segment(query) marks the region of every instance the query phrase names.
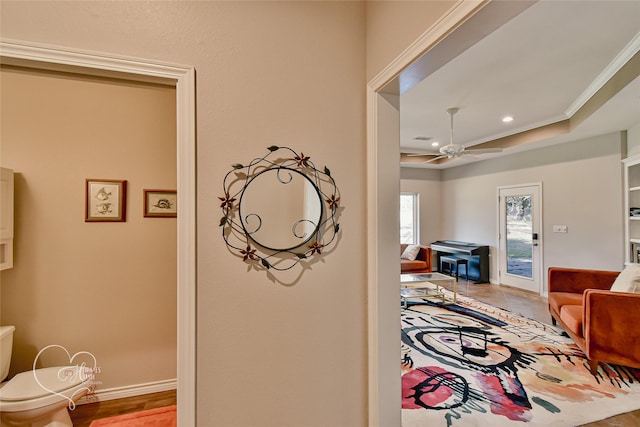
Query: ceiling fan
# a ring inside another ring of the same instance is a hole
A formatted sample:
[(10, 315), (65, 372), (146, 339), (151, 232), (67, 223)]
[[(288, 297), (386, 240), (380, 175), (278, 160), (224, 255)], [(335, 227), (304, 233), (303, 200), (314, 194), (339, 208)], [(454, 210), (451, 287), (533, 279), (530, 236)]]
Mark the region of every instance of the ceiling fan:
[[(502, 148), (481, 148), (475, 149), (471, 148), (467, 148), (462, 145), (454, 144), (453, 133), (453, 116), (458, 112), (459, 108), (450, 108), (446, 110), (450, 117), (450, 143), (439, 148), (440, 155), (437, 155), (425, 161), (424, 163), (430, 163), (444, 158), (453, 159), (458, 158), (464, 155), (471, 155), (502, 152)], [(429, 154), (407, 154), (407, 156), (424, 156)]]

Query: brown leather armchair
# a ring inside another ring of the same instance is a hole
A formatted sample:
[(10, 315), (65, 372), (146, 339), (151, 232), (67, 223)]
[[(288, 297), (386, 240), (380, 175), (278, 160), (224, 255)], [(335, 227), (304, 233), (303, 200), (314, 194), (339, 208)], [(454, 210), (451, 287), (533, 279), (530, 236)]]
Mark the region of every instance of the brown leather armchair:
[(557, 322), (576, 343), (588, 357), (592, 374), (596, 374), (599, 362), (604, 362), (631, 367), (640, 368), (640, 294), (610, 291), (611, 286), (621, 272), (551, 267), (548, 272), (549, 297), (548, 301), (553, 325)]
[[(412, 261), (401, 259), (401, 274), (414, 274), (432, 272), (432, 251), (430, 247), (425, 246), (421, 246), (416, 259)], [(406, 244), (401, 244), (400, 250), (400, 254), (402, 254), (408, 245)]]

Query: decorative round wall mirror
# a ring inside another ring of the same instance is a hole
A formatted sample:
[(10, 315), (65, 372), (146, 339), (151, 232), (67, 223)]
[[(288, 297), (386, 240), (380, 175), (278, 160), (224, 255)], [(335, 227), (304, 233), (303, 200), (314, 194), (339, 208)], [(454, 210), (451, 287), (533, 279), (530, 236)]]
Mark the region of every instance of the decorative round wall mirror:
[[(223, 214), (219, 224), (223, 229), (223, 237), (229, 249), (244, 261), (268, 269), (287, 270), (299, 263), (321, 254), (324, 249), (333, 242), (339, 232), (339, 225), (336, 221), (340, 198), (337, 187), (326, 166), (322, 171), (316, 169), (310, 158), (287, 147), (270, 146), (268, 155), (251, 160), (248, 165), (234, 164), (224, 179), (224, 196), (219, 197)], [(277, 153), (284, 156), (274, 158)]]
[(321, 223), (322, 217), (322, 199), (313, 182), (302, 173), (296, 170), (284, 167), (275, 167), (259, 173), (247, 183), (239, 202), (239, 215), (242, 226), (246, 234), (258, 245), (273, 250), (290, 250), (298, 247), (308, 242), (316, 232)]

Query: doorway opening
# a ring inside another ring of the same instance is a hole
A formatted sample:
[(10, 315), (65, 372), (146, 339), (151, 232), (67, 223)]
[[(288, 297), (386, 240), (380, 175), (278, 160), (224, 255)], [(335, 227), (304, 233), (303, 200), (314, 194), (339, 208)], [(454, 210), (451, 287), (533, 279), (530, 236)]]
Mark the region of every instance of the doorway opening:
[[(368, 293), (368, 407), (369, 426), (401, 425), (401, 379), (397, 367), (400, 356), (400, 302), (399, 287), (388, 285), (399, 281), (400, 267), (397, 261), (399, 250), (398, 230), (400, 225), (399, 217), (400, 147), (400, 122), (399, 96), (481, 38), (478, 29), (491, 31), (509, 20), (509, 14), (496, 13), (494, 2), (461, 1), (456, 3), (447, 13), (389, 65), (367, 84), (367, 177)], [(482, 16), (483, 26), (462, 26), (466, 21), (475, 16)], [(431, 58), (427, 58), (427, 53), (435, 53)], [(520, 7), (520, 3), (509, 3), (514, 6)], [(455, 30), (455, 37), (449, 37)]]
[(123, 58), (108, 54), (79, 52), (71, 49), (12, 41), (0, 41), (0, 62), (7, 65), (22, 66), (44, 70), (67, 71), (101, 77), (126, 76), (131, 80), (154, 83), (161, 82), (176, 86), (176, 108), (177, 194), (179, 213), (177, 219), (177, 352), (177, 384), (178, 425), (185, 426), (196, 425), (195, 390), (196, 360), (195, 345), (196, 303), (196, 268), (195, 149), (195, 67), (153, 62), (139, 59)]

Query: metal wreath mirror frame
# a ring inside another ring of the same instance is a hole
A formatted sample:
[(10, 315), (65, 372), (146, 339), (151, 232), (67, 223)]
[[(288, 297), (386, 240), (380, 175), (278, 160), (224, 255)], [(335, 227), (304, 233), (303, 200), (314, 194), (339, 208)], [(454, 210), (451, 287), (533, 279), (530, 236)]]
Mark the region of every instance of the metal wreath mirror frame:
[(317, 169), (309, 156), (299, 153), (288, 147), (273, 146), (267, 147), (268, 152), (265, 156), (251, 160), (247, 165), (237, 163), (232, 165), (233, 169), (226, 174), (223, 183), (224, 195), (218, 197), (223, 214), (219, 224), (222, 228), (223, 239), (230, 251), (246, 262), (255, 267), (282, 271), (290, 269), (301, 262), (310, 261), (334, 242), (341, 229), (337, 221), (340, 199), (339, 191), (329, 169), (325, 166), (322, 171)]

